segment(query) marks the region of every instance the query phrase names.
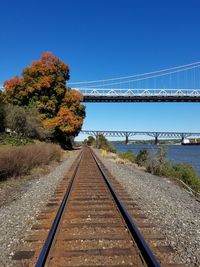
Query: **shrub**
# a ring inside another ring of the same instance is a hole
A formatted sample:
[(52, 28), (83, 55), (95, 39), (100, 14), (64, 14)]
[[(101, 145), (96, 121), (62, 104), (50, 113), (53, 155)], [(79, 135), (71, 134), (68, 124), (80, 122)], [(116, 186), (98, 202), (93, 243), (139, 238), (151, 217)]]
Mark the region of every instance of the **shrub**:
[(30, 108), (25, 108), (8, 104), (4, 107), (5, 112), (4, 117), (4, 127), (8, 128), (14, 133), (20, 136), (38, 139), (43, 141), (46, 137), (50, 137), (50, 131), (48, 131), (42, 126), (41, 122), (38, 118), (38, 114), (36, 109)]
[(167, 177), (177, 177), (177, 174), (175, 169), (173, 168), (175, 167), (169, 164), (165, 164), (161, 166), (159, 174), (160, 175)]
[(178, 164), (172, 165), (168, 163), (162, 164), (163, 165), (158, 165), (158, 163), (155, 163), (155, 160), (151, 160), (151, 163), (146, 167), (147, 171), (153, 174), (163, 176), (165, 177), (176, 178), (180, 179), (182, 181), (194, 190), (194, 191), (199, 192), (200, 192), (200, 179), (197, 175), (194, 169), (191, 165), (187, 164)]
[(42, 143), (43, 144), (34, 144), (28, 145), (21, 147), (8, 147), (0, 149), (0, 178), (6, 178), (29, 174), (31, 170), (35, 167), (42, 165), (47, 164), (52, 161), (60, 161), (62, 153), (61, 149), (58, 145)]
[(115, 153), (116, 155), (117, 151), (114, 147), (110, 145), (109, 150), (111, 153)]
[(157, 151), (155, 157), (149, 158), (147, 161), (146, 166), (147, 171), (151, 173), (156, 175), (160, 175), (161, 170), (163, 166), (167, 164), (166, 158), (167, 152), (167, 148), (164, 146), (159, 146)]
[(159, 163), (161, 165), (166, 163), (167, 149), (167, 147), (163, 145), (161, 145), (160, 147), (159, 145), (157, 152), (155, 156), (156, 159)]
[(174, 169), (176, 173), (176, 177), (178, 178), (191, 187), (193, 190), (200, 191), (200, 180), (196, 173), (194, 169), (191, 165), (187, 164), (176, 164), (174, 167)]
[(134, 161), (135, 163), (135, 156), (132, 151), (126, 151), (128, 152), (123, 152), (119, 154), (119, 157), (122, 159), (126, 159), (133, 163)]
[(155, 157), (151, 158), (147, 161), (146, 170), (150, 173), (157, 175), (174, 178), (178, 178), (190, 187), (196, 192), (200, 192), (200, 179), (197, 175), (194, 169), (191, 165), (187, 164), (172, 164), (166, 161), (166, 151), (165, 147), (160, 147)]
[(144, 150), (140, 150), (135, 159), (135, 161), (139, 166), (143, 166), (147, 164), (146, 163), (149, 157), (149, 155), (146, 149), (142, 149)]
[(0, 134), (0, 145), (10, 145), (17, 146), (29, 144), (34, 143), (34, 141), (32, 139), (24, 137), (19, 137), (19, 136), (15, 134), (1, 133)]
[(160, 173), (161, 166), (158, 160), (154, 158), (149, 160), (148, 161), (146, 167), (147, 172), (151, 173), (155, 175), (159, 175)]

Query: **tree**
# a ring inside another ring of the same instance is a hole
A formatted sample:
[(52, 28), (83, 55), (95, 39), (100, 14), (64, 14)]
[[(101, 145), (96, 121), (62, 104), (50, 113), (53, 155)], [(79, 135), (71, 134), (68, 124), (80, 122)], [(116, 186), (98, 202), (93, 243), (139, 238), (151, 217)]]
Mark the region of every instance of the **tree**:
[(101, 135), (98, 135), (97, 142), (97, 146), (98, 148), (107, 149), (109, 147), (109, 143), (105, 136), (103, 134), (99, 134)]
[(23, 137), (35, 138), (36, 139), (43, 140), (47, 138), (49, 138), (51, 133), (44, 128), (40, 120), (37, 118), (38, 116), (37, 110), (33, 108), (30, 109), (12, 105), (10, 104), (6, 104), (8, 105), (2, 105), (4, 113), (2, 114), (1, 112), (1, 105), (0, 108), (0, 120), (1, 118), (1, 113), (2, 115), (2, 122), (3, 120), (4, 129), (6, 128), (10, 129), (11, 133), (13, 133), (18, 136)]
[(98, 135), (96, 142), (97, 149), (98, 148), (104, 149), (113, 153), (116, 153), (116, 149), (112, 146), (103, 134), (99, 134), (101, 135)]
[(17, 76), (5, 82), (4, 85), (6, 93), (6, 101), (12, 104), (22, 106), (26, 106), (30, 108), (37, 108), (39, 112), (43, 125), (53, 131), (53, 138), (57, 140), (62, 144), (66, 143), (66, 138), (72, 136), (76, 136), (81, 129), (84, 117), (85, 117), (85, 107), (80, 102), (83, 96), (78, 92), (67, 87), (66, 86), (66, 82), (69, 78), (69, 68), (66, 64), (49, 52), (42, 54), (40, 60), (33, 62), (31, 66), (26, 67), (22, 72), (22, 77), (20, 78)]
[(3, 102), (3, 93), (0, 89), (0, 106)]
[(4, 104), (0, 102), (0, 132), (4, 132), (5, 130), (5, 124), (4, 120), (5, 116), (5, 105)]
[(94, 145), (96, 141), (94, 137), (92, 136), (88, 136), (87, 145), (89, 146), (93, 146)]

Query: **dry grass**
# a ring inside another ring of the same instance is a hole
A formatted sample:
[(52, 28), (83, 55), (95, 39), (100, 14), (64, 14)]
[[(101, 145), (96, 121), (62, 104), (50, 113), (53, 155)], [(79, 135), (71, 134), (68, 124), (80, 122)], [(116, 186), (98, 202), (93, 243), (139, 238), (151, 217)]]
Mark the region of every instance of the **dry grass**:
[(0, 147), (0, 180), (5, 179), (11, 177), (17, 177), (23, 175), (29, 174), (32, 169), (42, 165), (46, 165), (53, 161), (60, 161), (62, 154), (62, 150), (58, 145), (52, 144), (40, 143), (42, 144), (33, 144), (20, 147)]

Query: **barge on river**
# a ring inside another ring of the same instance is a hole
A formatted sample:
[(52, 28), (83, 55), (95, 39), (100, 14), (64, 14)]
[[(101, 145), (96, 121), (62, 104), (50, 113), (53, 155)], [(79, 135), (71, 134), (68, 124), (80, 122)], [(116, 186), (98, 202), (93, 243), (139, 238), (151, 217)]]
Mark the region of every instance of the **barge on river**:
[(200, 142), (195, 139), (191, 141), (192, 140), (186, 139), (184, 139), (181, 144), (184, 145), (190, 146), (193, 145), (200, 145)]

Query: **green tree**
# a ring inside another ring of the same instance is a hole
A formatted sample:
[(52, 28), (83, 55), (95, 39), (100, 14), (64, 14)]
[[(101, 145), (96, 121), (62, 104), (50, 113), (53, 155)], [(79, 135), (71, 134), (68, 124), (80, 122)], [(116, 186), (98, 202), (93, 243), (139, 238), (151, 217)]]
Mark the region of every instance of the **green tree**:
[(113, 153), (116, 153), (116, 149), (112, 146), (103, 134), (99, 134), (101, 135), (98, 135), (96, 142), (97, 149), (98, 148), (99, 148), (107, 150)]
[(88, 136), (87, 143), (88, 146), (91, 146), (95, 144), (95, 138), (92, 136)]
[(103, 134), (99, 134), (101, 135), (98, 135), (97, 140), (97, 148), (106, 149), (109, 147), (109, 143), (105, 136)]
[(10, 104), (6, 104), (8, 105), (4, 105), (4, 112), (3, 116), (4, 126), (5, 127), (11, 130), (11, 132), (19, 136), (27, 137), (32, 138), (43, 140), (48, 137), (50, 137), (50, 132), (44, 128), (38, 116), (37, 110), (33, 109), (24, 108), (19, 106), (14, 106)]

